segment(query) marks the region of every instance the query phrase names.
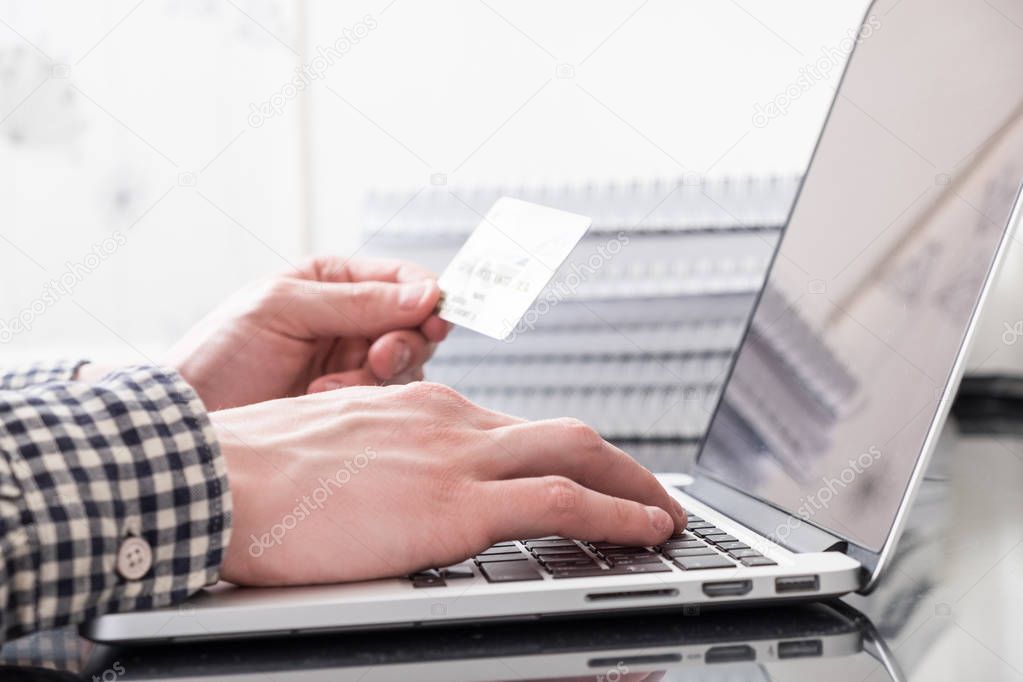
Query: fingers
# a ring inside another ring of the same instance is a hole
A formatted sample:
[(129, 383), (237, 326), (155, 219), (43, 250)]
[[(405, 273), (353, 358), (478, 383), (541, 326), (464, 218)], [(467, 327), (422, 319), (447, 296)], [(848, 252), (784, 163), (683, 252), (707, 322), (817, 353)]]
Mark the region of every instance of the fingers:
[(391, 386), (405, 385), (410, 383), (422, 381), (425, 376), (422, 368), (415, 368), (401, 374), (397, 375), (388, 381), (384, 382), (384, 385)]
[(494, 478), (515, 478), (560, 475), (575, 481), (588, 488), (611, 495), (637, 501), (662, 508), (671, 514), (677, 530), (682, 531), (686, 526), (686, 515), (680, 504), (671, 497), (653, 474), (621, 450), (604, 440), (596, 431), (575, 419), (566, 418), (512, 425), (497, 429), (490, 433), (500, 447), (495, 449), (485, 468)]
[(432, 357), (436, 345), (429, 342), (426, 337), (418, 332), (409, 330), (401, 330), (384, 334), (370, 346), (367, 357), (368, 365), (377, 378), (383, 381), (392, 380), (399, 375), (421, 369), (423, 364)]
[(332, 372), (342, 372), (366, 366), (370, 343), (366, 338), (356, 336), (338, 339), (335, 344), (325, 365), (324, 374)]
[(386, 281), (399, 283), (426, 280), (437, 280), (437, 274), (430, 270), (411, 262), (397, 259), (380, 259), (367, 258), (348, 261), (348, 271), (351, 277), (351, 281)]
[[(374, 289), (379, 296), (385, 296), (387, 291), (403, 291), (400, 287), (373, 287), (380, 284), (423, 284), (435, 288), (436, 274), (410, 262), (392, 259), (348, 259), (328, 256), (314, 259), (280, 280), (279, 285), (291, 299), (298, 293), (319, 293), (334, 290), (330, 285), (354, 285), (356, 293), (361, 289), (370, 297)], [(375, 336), (392, 329), (417, 327), (426, 338), (433, 342), (442, 341), (449, 333), (451, 325), (434, 314), (440, 293), (436, 299), (429, 294), (413, 312), (399, 318), (411, 320), (408, 324), (398, 325), (381, 320), (382, 325), (368, 325), (363, 314), (353, 314), (345, 308), (339, 312), (350, 319), (340, 332), (330, 332), (335, 335), (356, 334)], [(303, 296), (297, 311), (298, 317), (307, 318), (306, 310), (312, 303), (307, 296)], [(327, 324), (328, 328), (337, 329), (336, 324)], [(354, 312), (374, 314), (372, 310)], [(325, 303), (339, 305), (337, 300)], [(294, 309), (290, 300), (287, 307)], [(412, 291), (414, 286), (404, 290)]]
[(392, 386), (401, 385), (423, 380), (423, 373), (421, 368), (413, 368), (403, 373), (396, 375), (388, 381), (383, 382), (367, 367), (357, 369), (332, 373), (321, 376), (311, 382), (307, 389), (307, 393), (315, 393), (359, 386), (371, 386), (378, 387), (382, 385)]
[(449, 333), (452, 327), (451, 323), (447, 322), (436, 315), (431, 315), (419, 328), (425, 337), (431, 341), (436, 343), (444, 340)]
[(278, 317), (287, 323), (286, 333), (307, 338), (358, 336), (373, 338), (393, 330), (417, 328), (431, 316), (439, 300), (439, 290), (434, 280), (424, 280), (402, 283), (376, 282), (337, 283), (283, 279), (277, 283), (275, 294), (282, 299), (283, 311)]
[(479, 513), (484, 515), (495, 541), (539, 537), (554, 535), (589, 541), (606, 541), (627, 545), (656, 545), (666, 540), (674, 530), (673, 518), (662, 509), (590, 490), (564, 477), (548, 476), (488, 482), (485, 503)]
[(310, 383), (307, 390), (309, 394), (355, 386), (372, 386), (378, 383), (377, 379), (371, 371), (365, 367), (357, 369), (329, 374), (319, 377)]
[(396, 259), (355, 258), (351, 259), (338, 256), (322, 256), (314, 259), (294, 274), (301, 279), (310, 279), (327, 282), (342, 283), (373, 281), (379, 281), (395, 283), (410, 282), (429, 279), (436, 279), (436, 273), (410, 262)]

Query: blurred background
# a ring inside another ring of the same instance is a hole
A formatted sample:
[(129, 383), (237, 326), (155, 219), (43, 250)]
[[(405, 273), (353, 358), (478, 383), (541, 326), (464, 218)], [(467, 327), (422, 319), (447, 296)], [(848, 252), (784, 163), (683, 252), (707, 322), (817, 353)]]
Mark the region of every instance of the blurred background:
[[(451, 383), (482, 403), (534, 418), (569, 413), (587, 419), (652, 462), (701, 436), (712, 400), (810, 154), (867, 3), (638, 1), (617, 3), (480, 1), (136, 0), (93, 2), (0, 0), (0, 352), (5, 363), (70, 356), (117, 361), (153, 361), (200, 316), (246, 282), (286, 269), (310, 253), (410, 256), (439, 270), (498, 195), (517, 196), (591, 215), (595, 225), (573, 262), (625, 235), (629, 245), (570, 291), (559, 293), (509, 345), (459, 331), (429, 369), (427, 377)], [(1016, 242), (975, 354), (983, 372), (1014, 372), (1023, 366), (1023, 314), (1012, 294), (1023, 280), (1023, 262)]]

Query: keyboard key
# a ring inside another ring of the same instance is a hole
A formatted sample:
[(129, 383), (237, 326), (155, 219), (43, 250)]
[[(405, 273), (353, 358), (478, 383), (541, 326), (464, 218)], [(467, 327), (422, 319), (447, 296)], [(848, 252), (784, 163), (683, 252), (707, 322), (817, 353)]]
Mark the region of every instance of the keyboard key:
[(596, 562), (588, 556), (579, 558), (569, 558), (553, 557), (541, 560), (541, 562), (546, 568), (551, 569), (558, 567), (589, 566), (597, 566)]
[(705, 556), (681, 557), (675, 558), (676, 565), (685, 570), (696, 570), (726, 568), (734, 568), (736, 565), (724, 557), (719, 555)]
[(736, 541), (734, 542), (725, 542), (715, 545), (720, 549), (727, 551), (742, 549), (749, 549), (749, 546), (741, 542)]
[(439, 577), (440, 575), (438, 569), (426, 569), (409, 575), (410, 578), (414, 578), (417, 577), (421, 578), (432, 577)]
[(482, 564), (487, 563), (510, 562), (526, 561), (527, 557), (520, 552), (516, 554), (484, 555), (476, 556), (476, 562)]
[(538, 562), (542, 566), (548, 569), (554, 566), (594, 566), (598, 565), (596, 561), (589, 557), (550, 557), (546, 558), (539, 558)]
[(580, 547), (574, 545), (570, 547), (543, 547), (530, 550), (536, 557), (551, 556), (571, 556), (573, 555), (588, 556)]
[(708, 546), (704, 545), (700, 547), (685, 549), (669, 549), (664, 551), (664, 555), (670, 558), (697, 556), (717, 556), (717, 552), (716, 552)]
[(481, 571), (486, 579), (491, 582), (508, 582), (540, 580), (544, 579), (533, 564), (527, 561), (518, 561), (516, 562), (497, 562), (481, 564)]
[(492, 546), (494, 547), (515, 547), (516, 545), (514, 541), (506, 541), (504, 542), (499, 542)]
[(606, 559), (611, 558), (646, 557), (659, 555), (655, 550), (649, 550), (644, 548), (642, 551), (608, 551), (601, 554), (601, 557)]
[(752, 567), (757, 566), (766, 566), (777, 565), (777, 563), (766, 557), (760, 556), (758, 557), (752, 557), (742, 558), (741, 561), (744, 565)]
[(661, 563), (660, 557), (656, 554), (652, 553), (648, 553), (644, 555), (626, 555), (606, 558), (607, 563), (611, 566), (629, 565), (643, 563)]
[(644, 574), (647, 573), (656, 573), (671, 572), (671, 568), (662, 562), (659, 561), (655, 563), (645, 563), (621, 565), (617, 565), (609, 569), (609, 573), (615, 575)]
[(709, 535), (722, 534), (724, 532), (715, 527), (711, 526), (712, 527), (694, 529), (692, 530), (693, 534), (701, 538)]
[(738, 539), (733, 536), (722, 533), (723, 534), (718, 534), (706, 536), (702, 539), (717, 544), (733, 542), (738, 542)]
[(705, 520), (695, 515), (689, 514), (687, 512), (687, 518), (689, 522), (701, 522)]
[(599, 553), (604, 556), (620, 556), (642, 554), (650, 553), (649, 550), (644, 547), (622, 547), (613, 549), (600, 550)]
[(671, 540), (661, 545), (662, 550), (673, 549), (690, 549), (708, 546), (702, 541), (694, 539), (692, 540)]
[(579, 555), (557, 555), (537, 557), (538, 562), (545, 565), (551, 564), (562, 563), (566, 565), (581, 565), (576, 562), (583, 562), (588, 565), (596, 563), (594, 559), (587, 555), (581, 554)]
[(609, 575), (609, 569), (604, 569), (596, 565), (588, 566), (555, 567), (551, 569), (551, 575), (555, 578), (584, 577), (591, 577)]
[(577, 547), (576, 543), (572, 540), (568, 539), (548, 539), (546, 540), (528, 540), (524, 543), (528, 548), (547, 547)]
[(739, 549), (734, 549), (727, 552), (730, 557), (737, 559), (763, 556), (755, 550), (746, 548), (741, 548)]
[(654, 573), (670, 572), (671, 568), (660, 562), (656, 563), (647, 563), (620, 565), (609, 569), (574, 567), (552, 570), (552, 576), (557, 579), (570, 578), (620, 576), (624, 575)]
[(458, 564), (459, 565), (450, 566), (440, 570), (440, 575), (446, 580), (474, 578), (475, 574), (470, 564), (466, 563)]
[(514, 546), (507, 546), (505, 547), (492, 547), (480, 553), (478, 556), (486, 556), (508, 554), (520, 554), (521, 550)]
[(445, 581), (438, 571), (434, 569), (418, 572), (410, 575), (413, 587), (417, 588), (438, 587), (445, 586)]

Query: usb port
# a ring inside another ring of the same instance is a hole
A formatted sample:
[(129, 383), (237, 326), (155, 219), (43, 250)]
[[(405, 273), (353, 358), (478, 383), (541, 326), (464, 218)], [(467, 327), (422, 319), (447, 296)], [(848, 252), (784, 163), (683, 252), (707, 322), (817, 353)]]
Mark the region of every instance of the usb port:
[(705, 595), (712, 597), (735, 596), (740, 596), (748, 594), (752, 589), (752, 580), (736, 580), (734, 581), (725, 581), (709, 582), (703, 583), (702, 588)]
[(754, 661), (756, 656), (755, 650), (750, 645), (726, 645), (712, 647), (706, 651), (704, 658), (705, 663), (709, 664), (718, 663), (728, 663), (744, 661)]
[(819, 591), (819, 577), (816, 575), (805, 575), (801, 576), (778, 577), (775, 581), (776, 593), (782, 593)]
[(779, 659), (784, 659), (810, 657), (820, 657), (822, 654), (822, 642), (818, 639), (800, 640), (781, 642), (778, 645), (778, 655)]

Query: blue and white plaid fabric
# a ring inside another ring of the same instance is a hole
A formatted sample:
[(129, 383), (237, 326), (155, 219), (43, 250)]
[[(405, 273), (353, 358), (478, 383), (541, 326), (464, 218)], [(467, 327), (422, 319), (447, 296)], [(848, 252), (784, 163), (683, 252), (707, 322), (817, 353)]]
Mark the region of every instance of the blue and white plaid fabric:
[[(231, 506), (225, 467), (207, 414), (197, 395), (175, 371), (164, 368), (141, 366), (114, 371), (95, 384), (71, 380), (80, 362), (32, 367), (20, 372), (0, 373), (0, 641), (33, 631), (77, 623), (102, 613), (148, 608), (175, 603), (216, 580), (230, 532)], [(138, 581), (124, 580), (116, 571), (118, 550), (124, 538), (134, 535), (144, 538), (153, 549), (152, 569)]]

